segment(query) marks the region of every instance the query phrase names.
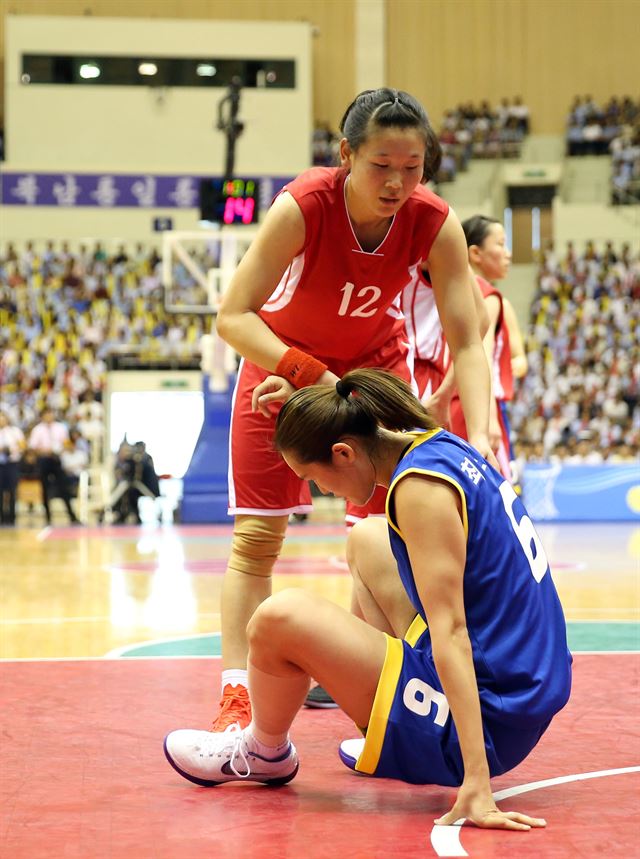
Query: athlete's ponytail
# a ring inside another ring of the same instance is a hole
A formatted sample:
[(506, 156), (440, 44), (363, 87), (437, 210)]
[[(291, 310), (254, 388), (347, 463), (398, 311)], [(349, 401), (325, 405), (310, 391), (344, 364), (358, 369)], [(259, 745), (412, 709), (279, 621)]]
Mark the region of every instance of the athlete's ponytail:
[(298, 390), (283, 406), (278, 416), (274, 440), (274, 447), (280, 451), (292, 451), (301, 462), (330, 462), (332, 445), (342, 438), (350, 436), (359, 438), (371, 449), (375, 448), (379, 427), (393, 430), (432, 429), (436, 424), (413, 394), (408, 385), (391, 373), (381, 370), (362, 369), (349, 372), (335, 386), (315, 385)]

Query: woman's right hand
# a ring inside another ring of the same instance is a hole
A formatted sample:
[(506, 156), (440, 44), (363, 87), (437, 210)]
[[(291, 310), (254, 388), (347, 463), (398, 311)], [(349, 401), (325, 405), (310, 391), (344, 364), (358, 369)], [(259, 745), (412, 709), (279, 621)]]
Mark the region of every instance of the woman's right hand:
[(445, 398), (439, 397), (437, 392), (427, 399), (422, 401), (423, 406), (427, 410), (429, 414), (437, 424), (439, 426), (445, 429), (450, 429), (450, 398)]
[(252, 394), (252, 411), (259, 411), (264, 416), (268, 418), (272, 416), (277, 410), (275, 407), (286, 402), (296, 389), (284, 378), (276, 375), (270, 375), (259, 384), (257, 385)]

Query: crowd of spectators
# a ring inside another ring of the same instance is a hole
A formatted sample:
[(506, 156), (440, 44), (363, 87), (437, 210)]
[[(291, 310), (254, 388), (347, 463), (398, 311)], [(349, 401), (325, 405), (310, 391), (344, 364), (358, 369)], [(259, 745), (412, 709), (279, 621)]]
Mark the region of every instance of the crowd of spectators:
[(640, 112), (639, 110), (634, 126), (624, 126), (619, 137), (614, 138), (609, 146), (612, 155), (611, 200), (614, 205), (635, 204), (640, 204)]
[(519, 157), (523, 140), (529, 132), (529, 109), (519, 96), (511, 102), (505, 97), (495, 109), (485, 100), (477, 106), (470, 102), (461, 104), (455, 109), (447, 111), (443, 118), (439, 137), (443, 152), (442, 163), (436, 181), (439, 183), (453, 181), (457, 172), (465, 170), (471, 158), (507, 159)]
[[(46, 408), (27, 434), (11, 421), (7, 411), (0, 411), (0, 525), (15, 525), (18, 488), (21, 478), (29, 483), (28, 502), (32, 510), (36, 502), (42, 505), (47, 523), (51, 523), (51, 498), (58, 497), (64, 502), (70, 523), (77, 524), (78, 520), (71, 501), (77, 494), (81, 472), (88, 467), (90, 458), (90, 443), (75, 426), (70, 431), (67, 424), (57, 419), (53, 409)], [(32, 488), (35, 483), (38, 490), (34, 495)]]
[(637, 461), (640, 443), (640, 254), (633, 255), (628, 244), (617, 250), (610, 241), (600, 252), (590, 241), (580, 254), (570, 242), (562, 255), (551, 247), (544, 253), (538, 276), (538, 289), (532, 304), (527, 343), (529, 371), (520, 384), (512, 406), (511, 419), (519, 458), (529, 461), (556, 460), (571, 463), (585, 463)]
[[(73, 522), (74, 514), (66, 499), (73, 497), (80, 472), (87, 467), (92, 451), (101, 446), (105, 430), (102, 399), (111, 352), (123, 348), (140, 350), (141, 359), (170, 354), (197, 354), (208, 317), (166, 313), (160, 281), (160, 262), (157, 252), (140, 244), (131, 253), (121, 246), (109, 254), (100, 243), (71, 252), (67, 243), (48, 242), (41, 250), (28, 242), (19, 252), (10, 243), (0, 255), (0, 502), (0, 523), (13, 524), (16, 509), (7, 490), (20, 475), (36, 478), (46, 471), (50, 491), (63, 499)], [(520, 385), (512, 406), (512, 424), (520, 456), (530, 460), (556, 458), (570, 461), (620, 461), (637, 456), (640, 448), (640, 255), (633, 255), (627, 244), (617, 251), (610, 242), (600, 251), (590, 242), (581, 254), (570, 243), (561, 255), (550, 247), (543, 255), (527, 338), (529, 372)], [(174, 285), (191, 301), (204, 302), (199, 287), (183, 267), (174, 266)], [(205, 253), (199, 261), (204, 268), (213, 263)]]
[(621, 98), (613, 97), (603, 106), (599, 106), (591, 96), (576, 97), (570, 111), (567, 124), (567, 152), (569, 156), (600, 155), (612, 157), (611, 189), (611, 200), (614, 205), (640, 203), (640, 100), (636, 102), (628, 96)]
[[(161, 279), (161, 261), (156, 250), (139, 244), (130, 252), (120, 245), (109, 253), (100, 242), (71, 251), (68, 243), (48, 241), (41, 249), (29, 241), (18, 251), (11, 242), (0, 253), (0, 411), (23, 438), (20, 451), (0, 453), (0, 480), (13, 480), (14, 464), (4, 467), (7, 461), (18, 465), (19, 474), (36, 477), (42, 470), (42, 454), (32, 450), (31, 440), (34, 429), (50, 411), (64, 431), (60, 430), (47, 480), (54, 494), (63, 498), (73, 492), (82, 466), (80, 450), (101, 446), (104, 433), (102, 398), (109, 360), (120, 351), (136, 351), (141, 360), (175, 359), (176, 363), (199, 357), (201, 335), (208, 329), (209, 318), (190, 314), (168, 314), (165, 309)], [(206, 303), (204, 291), (179, 262), (173, 266), (174, 304)], [(16, 514), (8, 502), (1, 519), (10, 525)], [(198, 261), (205, 269), (214, 265), (205, 249)]]
[(614, 96), (603, 106), (598, 105), (590, 94), (583, 96), (576, 96), (570, 109), (567, 121), (567, 152), (569, 156), (582, 155), (608, 155), (613, 141), (621, 136), (625, 127), (633, 127), (637, 123), (640, 116), (640, 105), (628, 96), (620, 98)]
[(333, 131), (328, 123), (322, 122), (317, 124), (314, 130), (312, 138), (312, 162), (314, 166), (320, 166), (329, 167), (339, 165), (339, 144), (340, 138), (337, 133)]
[[(109, 356), (121, 350), (134, 350), (151, 359), (161, 356), (175, 356), (177, 360), (198, 354), (200, 337), (208, 328), (208, 317), (166, 313), (160, 278), (161, 262), (156, 250), (138, 245), (131, 255), (121, 246), (109, 255), (99, 242), (91, 249), (81, 245), (73, 254), (64, 241), (58, 249), (52, 241), (41, 251), (30, 242), (18, 253), (10, 243), (0, 257), (0, 392), (4, 409), (23, 431), (28, 430), (47, 406), (70, 423), (83, 421), (82, 433), (91, 439), (97, 430), (92, 424), (100, 407), (90, 404), (101, 399)], [(206, 304), (202, 289), (181, 264), (174, 265), (174, 286), (181, 291), (183, 302)]]

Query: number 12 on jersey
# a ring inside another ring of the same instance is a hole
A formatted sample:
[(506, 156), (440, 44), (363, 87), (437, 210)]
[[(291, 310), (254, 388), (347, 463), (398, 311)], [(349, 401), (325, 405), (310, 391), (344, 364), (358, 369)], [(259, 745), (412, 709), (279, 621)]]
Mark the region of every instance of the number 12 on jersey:
[[(379, 298), (381, 294), (381, 289), (375, 286), (366, 286), (358, 290), (354, 297), (355, 284), (348, 281), (341, 290), (344, 294), (338, 313), (339, 316), (360, 317), (371, 317), (377, 312), (378, 307), (372, 306)], [(352, 306), (352, 298), (355, 298), (354, 303), (358, 306)], [(367, 300), (358, 301), (362, 299)]]

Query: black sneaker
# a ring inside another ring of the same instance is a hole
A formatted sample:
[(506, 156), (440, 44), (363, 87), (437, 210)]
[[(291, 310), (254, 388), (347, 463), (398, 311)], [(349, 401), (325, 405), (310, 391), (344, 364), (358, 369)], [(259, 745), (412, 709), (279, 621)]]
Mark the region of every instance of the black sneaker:
[(316, 685), (310, 689), (304, 702), (306, 707), (318, 709), (324, 709), (337, 708), (338, 705), (325, 689), (321, 685)]

